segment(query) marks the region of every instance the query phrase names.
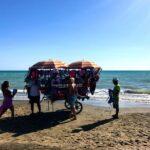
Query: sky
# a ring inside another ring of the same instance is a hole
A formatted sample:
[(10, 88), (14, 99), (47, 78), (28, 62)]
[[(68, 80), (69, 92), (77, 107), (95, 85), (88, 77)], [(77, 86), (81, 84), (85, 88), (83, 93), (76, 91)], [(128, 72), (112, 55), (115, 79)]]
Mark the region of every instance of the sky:
[(150, 70), (150, 0), (0, 0), (0, 70), (26, 70), (35, 63), (39, 61), (51, 59), (58, 59), (68, 63), (80, 60), (88, 60), (93, 61), (99, 65), (105, 70)]

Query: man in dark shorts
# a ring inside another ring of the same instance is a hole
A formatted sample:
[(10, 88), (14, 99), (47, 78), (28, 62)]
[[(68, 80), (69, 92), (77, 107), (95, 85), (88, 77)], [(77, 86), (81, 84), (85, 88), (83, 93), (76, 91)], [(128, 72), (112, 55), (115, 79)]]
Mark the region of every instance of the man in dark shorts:
[(30, 96), (29, 95), (30, 100), (32, 115), (34, 112), (34, 103), (36, 103), (38, 107), (39, 113), (41, 113), (40, 97), (40, 86), (37, 80), (34, 80), (31, 82), (29, 94)]
[(113, 80), (114, 87), (113, 92), (113, 108), (116, 109), (116, 114), (114, 115), (113, 116), (114, 119), (118, 119), (119, 109), (119, 96), (120, 90), (120, 86), (118, 82), (118, 80), (119, 79), (115, 78)]

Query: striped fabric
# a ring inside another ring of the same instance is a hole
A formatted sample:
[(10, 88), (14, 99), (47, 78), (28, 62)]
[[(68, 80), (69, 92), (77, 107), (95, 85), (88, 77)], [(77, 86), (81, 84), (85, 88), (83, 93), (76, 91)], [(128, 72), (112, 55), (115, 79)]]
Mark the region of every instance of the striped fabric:
[(68, 67), (71, 69), (82, 69), (80, 68), (91, 69), (92, 68), (101, 69), (100, 66), (99, 66), (93, 62), (89, 61), (82, 60), (84, 61), (79, 61), (71, 63)]
[(42, 61), (35, 64), (30, 68), (39, 69), (47, 69), (62, 68), (67, 68), (67, 65), (63, 62), (59, 60), (50, 60), (46, 61)]

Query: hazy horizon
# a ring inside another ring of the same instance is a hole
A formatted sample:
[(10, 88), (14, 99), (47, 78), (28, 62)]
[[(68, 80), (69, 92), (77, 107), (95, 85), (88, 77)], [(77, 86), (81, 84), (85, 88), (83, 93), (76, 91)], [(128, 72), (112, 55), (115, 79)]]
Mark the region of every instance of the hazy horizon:
[[(108, 70), (104, 69), (106, 70), (102, 69), (102, 71), (150, 71), (150, 70)], [(28, 69), (26, 70), (0, 70), (0, 72), (7, 71), (11, 71), (9, 72), (14, 71), (28, 71)]]

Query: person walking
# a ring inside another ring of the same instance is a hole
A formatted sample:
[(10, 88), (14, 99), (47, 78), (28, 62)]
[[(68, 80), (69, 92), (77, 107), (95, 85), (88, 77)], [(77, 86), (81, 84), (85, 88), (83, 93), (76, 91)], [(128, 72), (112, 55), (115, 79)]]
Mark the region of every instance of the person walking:
[(9, 82), (8, 81), (4, 81), (1, 86), (1, 88), (4, 98), (2, 105), (0, 107), (0, 118), (9, 108), (11, 112), (11, 117), (14, 118), (14, 111), (13, 98), (17, 92), (18, 91), (16, 89), (14, 89), (12, 94), (11, 91), (9, 89)]

